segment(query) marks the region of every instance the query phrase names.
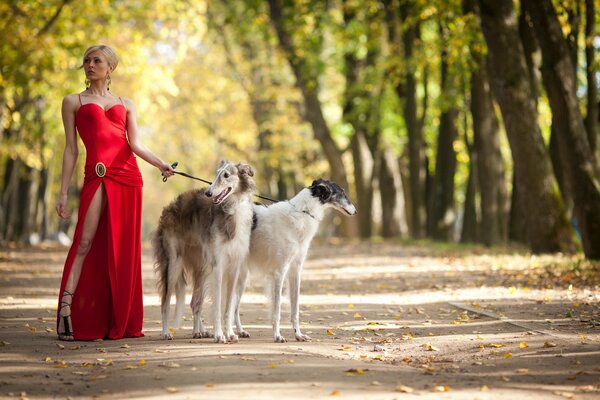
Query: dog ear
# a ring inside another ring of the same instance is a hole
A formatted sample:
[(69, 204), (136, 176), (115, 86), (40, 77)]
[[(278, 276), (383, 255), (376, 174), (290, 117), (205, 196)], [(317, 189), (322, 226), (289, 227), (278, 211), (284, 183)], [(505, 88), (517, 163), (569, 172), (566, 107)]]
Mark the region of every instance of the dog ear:
[(222, 159), (224, 160), (221, 160), (217, 168), (217, 170), (220, 169), (228, 163), (230, 163), (228, 162), (230, 161)]
[(237, 167), (241, 174), (246, 174), (251, 177), (255, 176), (254, 175), (254, 172), (252, 167), (250, 165), (246, 164), (238, 164)]
[(321, 179), (320, 182), (315, 181), (313, 184), (314, 192), (319, 199), (323, 201), (327, 200), (331, 195), (332, 192), (328, 186), (322, 183)]

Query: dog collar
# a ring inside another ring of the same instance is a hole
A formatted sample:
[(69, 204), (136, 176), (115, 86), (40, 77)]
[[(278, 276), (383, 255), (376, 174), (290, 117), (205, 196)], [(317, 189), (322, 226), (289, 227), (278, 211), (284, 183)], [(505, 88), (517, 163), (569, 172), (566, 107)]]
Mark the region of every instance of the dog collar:
[(298, 210), (292, 202), (288, 200), (288, 202), (296, 212), (301, 213), (302, 213), (306, 214), (312, 218), (317, 221), (319, 221), (318, 219), (307, 210)]

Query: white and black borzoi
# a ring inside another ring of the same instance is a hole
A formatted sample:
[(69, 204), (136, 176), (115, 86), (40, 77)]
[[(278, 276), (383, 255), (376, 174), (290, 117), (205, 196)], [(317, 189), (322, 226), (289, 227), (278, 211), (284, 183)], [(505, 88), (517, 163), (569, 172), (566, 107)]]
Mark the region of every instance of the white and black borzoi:
[[(248, 253), (253, 217), (253, 198), (255, 187), (252, 168), (245, 164), (237, 164), (227, 161), (221, 161), (214, 182), (207, 188), (187, 191), (181, 194), (163, 210), (153, 241), (158, 287), (161, 299), (162, 324), (162, 334), (165, 339), (172, 339), (173, 335), (168, 330), (169, 311), (171, 295), (176, 294), (176, 311), (175, 322), (178, 327), (183, 314), (185, 299), (186, 275), (193, 283), (193, 292), (191, 304), (194, 320), (193, 337), (211, 337), (204, 328), (200, 314), (207, 287), (209, 274), (214, 274), (213, 289), (213, 304), (214, 338), (215, 342), (238, 341), (233, 329), (234, 296), (240, 268)], [(224, 299), (225, 337), (222, 328), (222, 299)]]
[(243, 329), (239, 315), (239, 306), (242, 295), (251, 275), (256, 274), (262, 276), (270, 286), (271, 308), (274, 342), (286, 342), (285, 338), (281, 335), (280, 328), (281, 294), (285, 278), (288, 278), (292, 325), (296, 340), (307, 341), (311, 338), (301, 332), (299, 320), (299, 298), (302, 268), (311, 242), (327, 209), (332, 208), (352, 216), (358, 212), (342, 188), (332, 181), (319, 179), (313, 182), (311, 186), (303, 189), (292, 199), (268, 206), (254, 205), (255, 218), (250, 243), (250, 252), (241, 270), (237, 288), (235, 317), (238, 336), (249, 337), (248, 333)]

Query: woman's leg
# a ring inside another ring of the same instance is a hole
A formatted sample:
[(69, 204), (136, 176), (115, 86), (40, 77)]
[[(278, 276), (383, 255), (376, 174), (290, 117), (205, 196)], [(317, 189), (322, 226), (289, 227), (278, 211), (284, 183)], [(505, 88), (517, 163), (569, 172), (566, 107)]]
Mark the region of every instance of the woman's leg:
[[(70, 273), (65, 286), (65, 289), (62, 295), (59, 316), (59, 325), (58, 329), (59, 339), (64, 340), (74, 340), (73, 334), (65, 335), (65, 332), (72, 331), (72, 325), (70, 319), (72, 298), (78, 283), (82, 268), (83, 262), (91, 247), (99, 222), (101, 216), (106, 206), (106, 195), (104, 185), (101, 184), (94, 195), (89, 206), (83, 225), (81, 236), (73, 262)], [(68, 317), (68, 322), (70, 329), (65, 329), (64, 317)]]

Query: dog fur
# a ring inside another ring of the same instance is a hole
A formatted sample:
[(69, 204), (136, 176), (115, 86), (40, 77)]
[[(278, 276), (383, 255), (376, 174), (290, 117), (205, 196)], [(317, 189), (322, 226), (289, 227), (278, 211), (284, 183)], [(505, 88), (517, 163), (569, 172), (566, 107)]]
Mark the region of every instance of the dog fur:
[[(186, 191), (163, 209), (153, 240), (155, 260), (155, 270), (158, 280), (157, 284), (161, 299), (162, 325), (162, 336), (166, 339), (174, 338), (168, 329), (170, 301), (172, 294), (176, 294), (176, 326), (180, 324), (185, 302), (186, 275), (192, 281), (193, 289), (191, 304), (194, 321), (193, 338), (211, 337), (204, 327), (200, 313), (208, 286), (209, 275), (213, 274), (213, 322), (215, 342), (238, 341), (233, 329), (234, 296), (240, 268), (248, 253), (253, 216), (253, 196), (256, 191), (252, 167), (246, 164), (237, 164), (223, 160), (218, 167), (214, 181), (208, 188)], [(225, 336), (222, 327), (222, 299), (224, 304)]]
[(250, 252), (242, 267), (237, 287), (235, 317), (238, 336), (249, 337), (248, 333), (243, 329), (239, 314), (240, 301), (251, 274), (260, 274), (270, 283), (271, 311), (274, 342), (286, 342), (280, 331), (281, 294), (285, 278), (288, 278), (292, 325), (296, 340), (307, 341), (311, 338), (301, 332), (299, 320), (299, 298), (302, 268), (311, 242), (327, 209), (333, 208), (348, 215), (356, 214), (357, 210), (341, 187), (331, 181), (319, 179), (313, 182), (311, 186), (303, 189), (292, 199), (276, 203), (268, 207), (260, 205), (254, 205), (255, 220), (250, 242)]

